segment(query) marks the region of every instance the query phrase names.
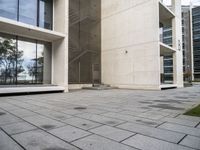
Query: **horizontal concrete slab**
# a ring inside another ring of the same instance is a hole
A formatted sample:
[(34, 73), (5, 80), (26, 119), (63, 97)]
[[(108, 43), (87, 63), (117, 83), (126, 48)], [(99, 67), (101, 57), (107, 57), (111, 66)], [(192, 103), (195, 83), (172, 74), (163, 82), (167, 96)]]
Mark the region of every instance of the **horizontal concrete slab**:
[(0, 17), (0, 27), (2, 32), (6, 33), (13, 34), (25, 37), (32, 38), (36, 39), (50, 42), (58, 40), (63, 38), (66, 36), (62, 33), (56, 32), (54, 31), (41, 28), (30, 25), (23, 23), (11, 20), (6, 18)]
[(40, 93), (45, 92), (57, 92), (61, 91), (60, 92), (65, 90), (65, 88), (60, 86), (32, 86), (28, 87), (24, 86), (25, 87), (21, 86), (17, 86), (15, 87), (4, 87), (0, 88), (0, 95), (14, 94), (27, 93), (38, 93), (42, 92)]

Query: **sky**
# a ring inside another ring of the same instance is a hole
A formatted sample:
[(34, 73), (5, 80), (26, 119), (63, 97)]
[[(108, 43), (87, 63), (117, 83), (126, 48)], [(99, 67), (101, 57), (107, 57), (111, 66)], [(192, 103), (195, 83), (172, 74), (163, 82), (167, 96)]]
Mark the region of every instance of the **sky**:
[[(200, 0), (182, 0), (182, 5), (190, 5), (190, 3), (191, 1), (193, 5), (200, 5)], [(170, 4), (170, 1), (172, 0), (162, 0), (165, 2), (163, 3)]]

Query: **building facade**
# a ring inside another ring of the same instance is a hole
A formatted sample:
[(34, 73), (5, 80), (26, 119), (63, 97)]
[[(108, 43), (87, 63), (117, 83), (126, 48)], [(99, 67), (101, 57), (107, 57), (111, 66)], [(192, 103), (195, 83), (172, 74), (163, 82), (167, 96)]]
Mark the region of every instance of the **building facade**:
[(200, 81), (200, 8), (199, 6), (192, 9), (192, 22), (193, 38), (193, 64), (194, 68), (193, 70), (194, 80), (196, 81)]
[[(140, 89), (160, 89), (164, 87), (183, 87), (182, 66), (182, 48), (181, 27), (181, 0), (172, 0), (172, 10), (168, 9), (160, 0), (153, 0), (116, 0), (48, 0), (0, 0), (0, 86), (47, 84), (48, 85), (58, 85), (64, 87), (67, 92), (70, 85), (81, 85), (101, 83), (121, 88)], [(173, 55), (173, 79), (171, 85), (162, 83), (161, 77), (163, 65), (162, 61), (163, 56)], [(170, 46), (160, 41), (159, 33), (161, 27), (172, 25), (172, 45)]]
[[(188, 82), (192, 81), (192, 70), (193, 66), (192, 57), (193, 57), (192, 52), (192, 42), (191, 42), (193, 38), (192, 38), (191, 15), (191, 7), (189, 6), (182, 6), (182, 40), (183, 58), (183, 65), (184, 81)], [(164, 82), (165, 82), (169, 83), (173, 81), (173, 56), (171, 55), (164, 57), (164, 72), (163, 76)], [(162, 39), (164, 43), (170, 46), (172, 46), (172, 27), (170, 26), (168, 26), (163, 29), (163, 36), (162, 34), (163, 39)]]

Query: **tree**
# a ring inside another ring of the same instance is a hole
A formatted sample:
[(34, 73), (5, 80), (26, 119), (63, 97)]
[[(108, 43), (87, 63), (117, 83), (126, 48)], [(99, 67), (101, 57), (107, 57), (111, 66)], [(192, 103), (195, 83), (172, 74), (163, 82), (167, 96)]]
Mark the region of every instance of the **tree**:
[(24, 60), (22, 59), (23, 53), (23, 51), (21, 51), (17, 50), (16, 45), (16, 43), (11, 39), (7, 39), (4, 38), (0, 39), (0, 61), (1, 74), (0, 76), (2, 81), (3, 79), (4, 84), (7, 84), (10, 80), (10, 83), (14, 83), (16, 82), (16, 78), (18, 74), (24, 71), (22, 64)]
[(43, 67), (44, 53), (42, 53), (42, 56), (35, 59), (33, 59), (31, 60), (35, 63), (29, 64), (27, 66), (29, 74), (32, 78), (32, 82), (34, 82), (34, 77), (37, 81), (35, 82), (42, 82), (43, 76)]

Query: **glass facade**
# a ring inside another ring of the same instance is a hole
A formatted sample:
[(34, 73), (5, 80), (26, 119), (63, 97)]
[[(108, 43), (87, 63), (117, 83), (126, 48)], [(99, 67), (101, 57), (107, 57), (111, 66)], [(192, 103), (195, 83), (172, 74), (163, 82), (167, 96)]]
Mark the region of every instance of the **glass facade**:
[(14, 20), (17, 20), (18, 4), (18, 0), (0, 0), (0, 16)]
[[(164, 84), (172, 84), (173, 82), (173, 56), (171, 55), (164, 55), (163, 58), (163, 66), (164, 64), (163, 69), (164, 73), (161, 76), (161, 82)], [(172, 27), (170, 26), (164, 26), (162, 30), (162, 37), (161, 35), (162, 39), (161, 40), (163, 43), (172, 47)]]
[(101, 0), (69, 0), (69, 83), (100, 83), (100, 68), (101, 68), (100, 64), (101, 52), (100, 54), (101, 48), (101, 22), (100, 24), (101, 18)]
[(53, 8), (52, 10), (53, 2), (52, 0), (40, 0), (39, 3), (39, 25), (40, 27), (48, 29), (52, 29), (52, 23), (53, 17), (52, 19), (53, 13)]
[(33, 25), (35, 25), (36, 27), (37, 23), (37, 0), (19, 0), (19, 21), (25, 23)]
[(53, 7), (53, 0), (0, 0), (0, 16), (28, 24), (41, 27), (47, 29), (52, 29)]
[[(16, 36), (7, 35), (7, 34), (0, 33), (0, 85), (4, 85), (29, 84), (37, 84), (50, 83), (51, 78), (50, 78), (49, 74), (51, 74), (51, 62), (50, 64), (51, 56), (51, 45), (50, 43), (34, 40), (29, 39)], [(44, 68), (48, 68), (46, 72), (47, 76), (44, 75)], [(45, 67), (44, 62), (48, 62)], [(45, 55), (49, 57), (44, 57)]]
[(192, 12), (193, 24), (193, 48), (194, 64), (194, 76), (195, 80), (200, 80), (200, 7), (195, 7), (197, 8), (193, 8)]

